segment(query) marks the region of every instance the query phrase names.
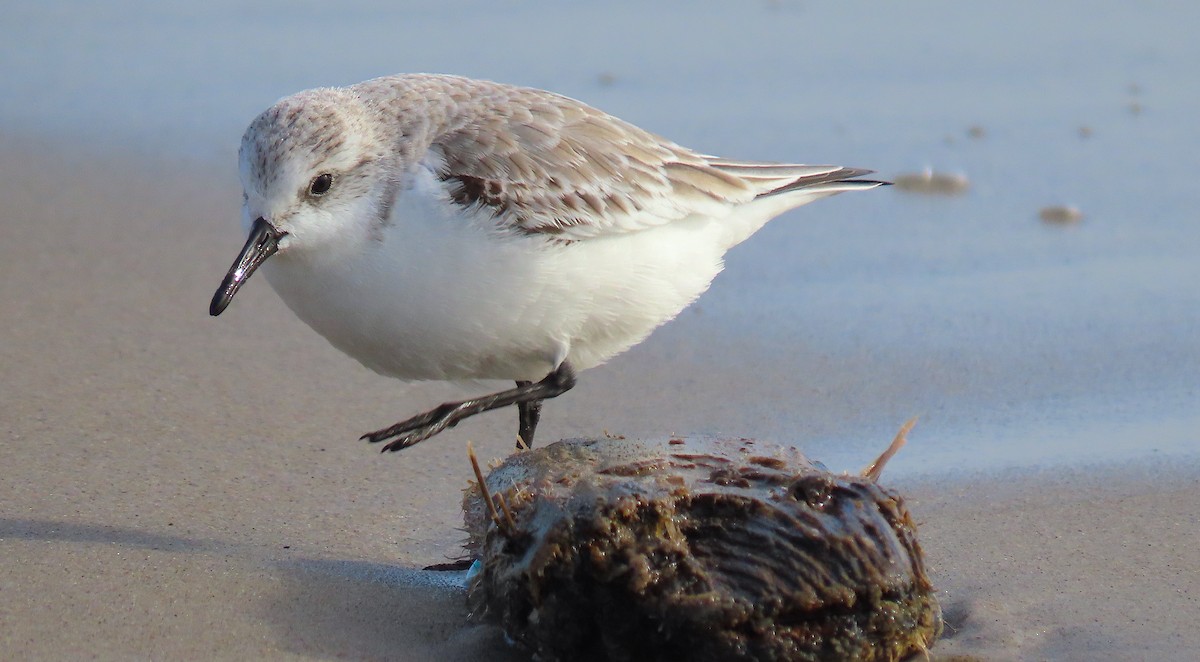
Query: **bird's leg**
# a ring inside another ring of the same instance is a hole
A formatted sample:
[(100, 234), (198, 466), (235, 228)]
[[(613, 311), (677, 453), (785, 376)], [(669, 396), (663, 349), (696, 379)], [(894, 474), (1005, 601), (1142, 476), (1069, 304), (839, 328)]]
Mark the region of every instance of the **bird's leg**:
[[(517, 448), (531, 448), (533, 444), (534, 434), (539, 421), (542, 404), (541, 399), (527, 402), (521, 402), (517, 404), (519, 415), (519, 438), (517, 442)], [(516, 381), (517, 388), (530, 386), (533, 382), (525, 381)]]
[(529, 443), (536, 427), (541, 401), (558, 396), (572, 388), (576, 382), (574, 369), (565, 361), (540, 381), (519, 383), (515, 388), (468, 400), (443, 404), (429, 411), (381, 430), (364, 435), (360, 438), (375, 443), (392, 439), (382, 450), (387, 451), (398, 451), (430, 438), (464, 419), (486, 411), (517, 404), (521, 412), (521, 430), (523, 437), (528, 423)]

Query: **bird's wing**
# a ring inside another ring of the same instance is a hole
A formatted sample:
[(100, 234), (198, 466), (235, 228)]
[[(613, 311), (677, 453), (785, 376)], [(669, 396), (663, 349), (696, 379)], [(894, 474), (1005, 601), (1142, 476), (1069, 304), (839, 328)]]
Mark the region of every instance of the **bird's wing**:
[(440, 176), (447, 184), (452, 199), (461, 205), (489, 209), (500, 225), (519, 232), (573, 240), (634, 231), (663, 224), (695, 214), (722, 216), (733, 208), (760, 197), (808, 186), (844, 180), (868, 172), (831, 166), (783, 165), (732, 161), (703, 156), (572, 99), (539, 90), (508, 88), (500, 103), (481, 104), (433, 140), (431, 147), (440, 160)]

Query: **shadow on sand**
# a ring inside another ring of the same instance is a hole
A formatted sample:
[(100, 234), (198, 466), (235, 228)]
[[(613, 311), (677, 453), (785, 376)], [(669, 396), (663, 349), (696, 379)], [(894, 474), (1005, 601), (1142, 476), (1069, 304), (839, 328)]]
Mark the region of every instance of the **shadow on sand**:
[(27, 518), (0, 517), (0, 539), (15, 539), (35, 541), (54, 541), (111, 544), (134, 548), (178, 552), (208, 552), (233, 549), (233, 545), (178, 535), (155, 533), (111, 525), (89, 524)]
[(362, 561), (315, 559), (279, 559), (233, 543), (144, 531), (116, 526), (24, 518), (0, 517), (0, 540), (47, 541), (105, 545), (177, 553), (231, 557), (275, 577), (257, 598), (258, 607), (251, 612), (270, 627), (279, 647), (306, 657), (349, 659), (420, 660), (494, 660), (498, 662), (529, 660), (529, 656), (507, 645), (499, 628), (468, 624), (462, 572), (425, 571)]
[(465, 573), (426, 571), (366, 562), (304, 559), (275, 563), (282, 581), (276, 594), (265, 597), (263, 618), (276, 630), (279, 645), (299, 653), (340, 658), (468, 660), (525, 661), (530, 657), (507, 645), (501, 631), (494, 627), (468, 624), (462, 580)]

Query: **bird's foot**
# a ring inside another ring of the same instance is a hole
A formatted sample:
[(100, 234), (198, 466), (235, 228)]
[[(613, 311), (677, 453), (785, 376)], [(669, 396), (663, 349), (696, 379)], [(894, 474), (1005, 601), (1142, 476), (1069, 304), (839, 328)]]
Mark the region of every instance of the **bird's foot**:
[(462, 418), (461, 411), (462, 403), (445, 403), (425, 413), (415, 416), (386, 428), (363, 435), (359, 438), (373, 444), (392, 439), (381, 450), (381, 452), (393, 452), (405, 449), (429, 438), (455, 425)]
[(443, 404), (425, 413), (418, 415), (387, 428), (363, 435), (361, 439), (374, 443), (390, 440), (382, 449), (383, 453), (398, 451), (416, 444), (456, 425), (461, 420), (492, 409), (514, 405), (519, 406), (521, 423), (520, 436), (527, 445), (531, 443), (538, 420), (542, 400), (555, 397), (571, 389), (575, 383), (574, 369), (564, 360), (557, 368), (537, 383), (519, 382), (515, 388), (468, 400)]

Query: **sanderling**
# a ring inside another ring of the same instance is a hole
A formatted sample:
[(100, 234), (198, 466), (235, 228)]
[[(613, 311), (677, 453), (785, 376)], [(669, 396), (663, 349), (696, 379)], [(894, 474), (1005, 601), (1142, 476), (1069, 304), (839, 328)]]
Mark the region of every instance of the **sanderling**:
[(540, 90), (443, 75), (397, 75), (342, 88), (313, 89), (283, 99), (257, 117), (243, 135), (239, 156), (248, 240), (211, 301), (210, 314), (219, 315), (258, 267), (293, 312), (339, 349), (378, 373), (406, 380), (514, 379), (517, 387), (482, 397), (448, 404), (362, 437), (392, 451), (411, 446), (483, 411), (515, 404), (519, 408), (519, 442), (532, 443), (542, 401), (572, 389), (577, 371), (593, 367), (636, 344), (695, 300), (723, 268), (723, 255), (777, 215), (823, 196), (876, 187), (883, 182), (855, 179), (871, 171), (853, 168), (737, 161), (699, 154), (570, 98)]

